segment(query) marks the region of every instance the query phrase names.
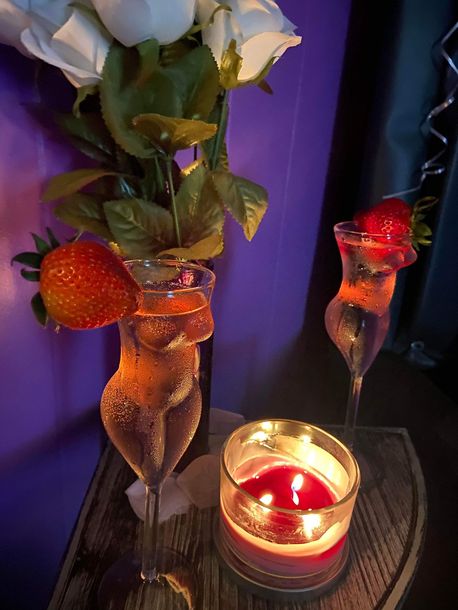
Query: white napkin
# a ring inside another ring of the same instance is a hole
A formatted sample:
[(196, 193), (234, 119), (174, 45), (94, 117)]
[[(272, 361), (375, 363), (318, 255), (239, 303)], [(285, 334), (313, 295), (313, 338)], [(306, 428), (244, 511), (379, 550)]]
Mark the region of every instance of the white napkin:
[[(219, 409), (210, 409), (209, 436), (210, 453), (199, 457), (187, 466), (181, 474), (174, 473), (165, 480), (162, 490), (159, 519), (162, 523), (175, 514), (184, 514), (192, 503), (200, 509), (216, 506), (219, 500), (219, 456), (222, 445), (228, 434), (245, 423), (243, 415)], [(125, 490), (132, 508), (138, 517), (143, 521), (145, 514), (145, 485), (138, 479)]]

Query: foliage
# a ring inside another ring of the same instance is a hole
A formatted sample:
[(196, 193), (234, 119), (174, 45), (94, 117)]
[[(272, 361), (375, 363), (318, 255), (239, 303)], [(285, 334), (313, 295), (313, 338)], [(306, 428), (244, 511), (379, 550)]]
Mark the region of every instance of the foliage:
[[(267, 208), (267, 194), (263, 187), (230, 172), (225, 137), (228, 120), (228, 89), (237, 87), (237, 72), (241, 62), (232, 46), (220, 70), (208, 46), (199, 44), (192, 38), (183, 39), (162, 47), (153, 39), (128, 48), (114, 41), (107, 55), (100, 84), (80, 88), (72, 113), (56, 116), (57, 124), (70, 140), (92, 163), (87, 167), (57, 175), (50, 180), (43, 194), (43, 202), (58, 201), (53, 210), (56, 217), (79, 232), (89, 232), (105, 240), (125, 257), (148, 257), (164, 255), (203, 260), (222, 254), (225, 212), (229, 212), (242, 227), (247, 239), (252, 239)], [(181, 171), (176, 160), (177, 151), (194, 150), (195, 162)]]

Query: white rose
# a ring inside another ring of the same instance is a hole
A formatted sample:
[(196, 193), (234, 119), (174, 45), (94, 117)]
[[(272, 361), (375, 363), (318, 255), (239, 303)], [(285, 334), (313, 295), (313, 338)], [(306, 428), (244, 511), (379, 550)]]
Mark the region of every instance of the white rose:
[(157, 39), (160, 44), (168, 44), (177, 40), (190, 29), (194, 21), (196, 0), (93, 0), (94, 5), (102, 21), (114, 37), (127, 47), (133, 46), (151, 38)]
[(203, 42), (211, 48), (216, 60), (220, 66), (223, 54), (228, 47), (232, 39), (236, 40), (238, 54), (242, 57), (243, 61), (239, 76), (239, 80), (243, 82), (250, 81), (256, 78), (272, 59), (276, 62), (289, 47), (298, 46), (301, 42), (301, 37), (294, 35), (295, 26), (285, 17), (276, 3), (272, 0), (198, 0), (197, 13), (198, 21), (203, 24), (208, 21), (218, 5), (225, 4), (231, 7), (232, 11), (221, 10), (216, 13), (213, 25), (206, 27), (202, 30)]
[(0, 42), (17, 48), (23, 54), (28, 54), (21, 42), (20, 37), (22, 31), (30, 25), (30, 19), (25, 11), (24, 11), (9, 0), (0, 0)]
[[(26, 2), (29, 7), (28, 14), (31, 20), (31, 26), (21, 33), (21, 41), (28, 51), (34, 56), (61, 69), (69, 81), (76, 87), (97, 83), (101, 78), (102, 69), (111, 43), (111, 38), (104, 28), (84, 12), (75, 7), (69, 6), (73, 0), (30, 0)], [(24, 2), (27, 0), (16, 0), (16, 2)]]

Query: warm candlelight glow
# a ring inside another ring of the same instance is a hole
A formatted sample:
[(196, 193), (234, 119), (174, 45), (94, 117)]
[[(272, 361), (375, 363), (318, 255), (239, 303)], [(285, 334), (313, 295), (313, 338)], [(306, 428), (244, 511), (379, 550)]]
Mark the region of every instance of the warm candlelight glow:
[(264, 494), (260, 499), (260, 503), (261, 502), (264, 504), (269, 505), (271, 504), (273, 499), (273, 495), (269, 493), (266, 493), (268, 494)]
[(307, 435), (303, 435), (300, 437), (302, 441), (304, 444), (308, 444), (311, 443), (311, 439), (312, 440), (310, 435), (306, 434)]
[(291, 483), (292, 494), (292, 498), (295, 505), (298, 506), (299, 504), (299, 497), (297, 493), (302, 487), (302, 486), (304, 482), (304, 478), (302, 474), (297, 474), (294, 478), (292, 484)]
[(221, 480), (221, 505), (220, 540), (226, 560), (251, 581), (288, 590), (311, 586), (322, 579), (325, 583), (330, 573), (340, 574), (348, 554), (347, 535), (359, 480), (359, 471), (351, 453), (330, 435), (310, 425), (286, 420), (255, 422), (242, 427), (230, 437), (224, 450)]
[(302, 516), (303, 523), (303, 527), (305, 534), (308, 539), (312, 539), (316, 536), (317, 530), (319, 530), (322, 524), (321, 516), (312, 513), (311, 514)]
[(261, 443), (267, 441), (269, 437), (269, 435), (262, 431), (257, 431), (250, 436), (249, 441), (250, 442), (256, 442)]

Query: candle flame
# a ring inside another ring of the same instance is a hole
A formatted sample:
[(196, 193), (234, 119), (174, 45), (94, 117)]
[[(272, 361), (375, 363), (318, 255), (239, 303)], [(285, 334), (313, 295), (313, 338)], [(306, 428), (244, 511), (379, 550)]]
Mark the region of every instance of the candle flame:
[(299, 498), (297, 492), (301, 489), (304, 482), (304, 478), (302, 474), (297, 474), (294, 478), (291, 485), (292, 495), (292, 499), (295, 505), (298, 506), (299, 504)]
[(301, 489), (304, 482), (304, 476), (301, 474), (297, 474), (293, 479), (291, 487), (293, 491), (298, 491)]

